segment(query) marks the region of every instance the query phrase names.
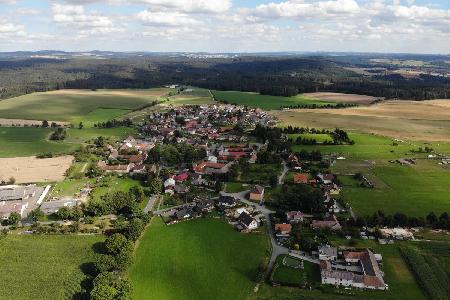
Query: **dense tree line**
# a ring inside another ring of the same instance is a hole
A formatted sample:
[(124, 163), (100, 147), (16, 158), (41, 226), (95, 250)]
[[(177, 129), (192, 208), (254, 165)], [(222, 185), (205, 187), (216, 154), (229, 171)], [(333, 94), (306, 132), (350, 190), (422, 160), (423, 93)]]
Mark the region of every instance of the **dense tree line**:
[(291, 96), (306, 92), (328, 91), (364, 94), (380, 97), (418, 100), (450, 97), (450, 78), (422, 75), (412, 78), (405, 78), (399, 75), (388, 75), (366, 76), (347, 70), (346, 67), (353, 66), (358, 57), (346, 62), (334, 57), (261, 57), (226, 58), (210, 60), (187, 60), (181, 57), (157, 56), (159, 57), (142, 57), (114, 58), (101, 60), (85, 59), (70, 59), (58, 61), (52, 60), (32, 59), (9, 61), (0, 61), (0, 99), (28, 93), (68, 88), (96, 89), (103, 88), (142, 88), (155, 87), (174, 83), (197, 86), (205, 88), (221, 90), (251, 91), (271, 95)]

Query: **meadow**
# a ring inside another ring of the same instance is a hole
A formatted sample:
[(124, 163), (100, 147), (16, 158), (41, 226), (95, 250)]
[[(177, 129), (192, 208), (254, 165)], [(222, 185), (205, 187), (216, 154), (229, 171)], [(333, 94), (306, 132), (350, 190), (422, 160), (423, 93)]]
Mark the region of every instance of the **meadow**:
[(439, 215), (444, 212), (450, 212), (450, 195), (449, 191), (450, 173), (445, 169), (438, 165), (436, 161), (430, 160), (419, 160), (416, 165), (406, 166), (385, 162), (377, 161), (376, 165), (370, 168), (365, 167), (355, 168), (354, 171), (361, 171), (371, 179), (374, 179), (375, 188), (371, 189), (359, 187), (345, 187), (343, 190), (343, 197), (351, 203), (356, 214), (364, 216), (371, 215), (376, 211), (381, 210), (388, 214), (393, 214), (397, 212), (403, 213), (409, 216), (425, 217), (428, 213), (433, 212)]
[(290, 97), (275, 96), (267, 95), (263, 95), (255, 93), (246, 92), (230, 91), (213, 91), (214, 96), (217, 101), (224, 102), (252, 107), (260, 108), (266, 110), (277, 110), (285, 106), (296, 105), (315, 105), (320, 106), (329, 105), (333, 105), (336, 103), (334, 102), (318, 100), (301, 95)]
[(46, 153), (59, 154), (69, 153), (77, 149), (82, 143), (100, 136), (112, 138), (122, 139), (135, 132), (133, 128), (119, 128), (103, 129), (95, 128), (73, 129), (68, 129), (68, 137), (62, 141), (51, 141), (48, 139), (53, 129), (47, 128), (23, 127), (0, 127), (0, 157), (11, 157), (32, 156)]
[(184, 222), (175, 225), (165, 226), (160, 218), (155, 217), (139, 243), (136, 253), (135, 262), (128, 273), (134, 287), (134, 299), (230, 299), (246, 299), (255, 285), (255, 280), (259, 264), (265, 260), (269, 245), (265, 234), (241, 234), (223, 220), (210, 218), (202, 218)]
[(149, 89), (147, 90), (99, 90), (95, 91), (85, 90), (62, 90), (43, 93), (35, 93), (14, 98), (7, 99), (0, 102), (0, 117), (9, 118), (41, 120), (66, 121), (76, 123), (84, 121), (89, 124), (96, 122), (105, 121), (116, 117), (130, 110), (139, 108), (156, 100), (160, 97), (166, 94), (169, 90), (165, 89)]
[(305, 139), (313, 139), (317, 141), (318, 143), (322, 143), (326, 141), (328, 142), (332, 142), (333, 140), (329, 134), (314, 134), (307, 133), (303, 134), (288, 134), (288, 138), (292, 139), (295, 142), (297, 138), (301, 137)]
[(95, 235), (85, 236), (69, 235), (65, 236), (17, 235), (8, 235), (7, 237), (0, 239), (0, 263), (1, 267), (0, 278), (0, 289), (2, 293), (0, 298), (7, 300), (48, 299), (82, 299), (81, 295), (83, 291), (81, 283), (87, 278), (82, 269), (82, 265), (93, 260), (94, 254), (93, 246), (97, 243), (103, 241), (105, 237)]

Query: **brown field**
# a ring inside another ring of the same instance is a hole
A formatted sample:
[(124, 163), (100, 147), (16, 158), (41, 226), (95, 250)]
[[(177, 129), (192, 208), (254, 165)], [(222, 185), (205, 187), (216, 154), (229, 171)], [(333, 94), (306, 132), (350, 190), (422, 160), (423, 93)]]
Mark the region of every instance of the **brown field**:
[(33, 157), (0, 158), (0, 180), (3, 180), (7, 181), (10, 177), (14, 177), (16, 179), (16, 183), (24, 183), (47, 182), (60, 181), (65, 178), (65, 173), (70, 166), (72, 165), (74, 158), (73, 156), (62, 156), (54, 158), (40, 159)]
[[(16, 119), (10, 119), (0, 118), (0, 126), (3, 127), (23, 127), (40, 126), (42, 125), (42, 121), (38, 120), (34, 120)], [(49, 125), (53, 122), (54, 122), (60, 126), (66, 126), (70, 124), (69, 122), (52, 121), (48, 121)]]
[(318, 92), (314, 93), (304, 93), (303, 95), (307, 97), (320, 100), (329, 101), (340, 103), (353, 103), (363, 105), (368, 105), (372, 102), (381, 98), (372, 96), (353, 94), (336, 93), (328, 92)]
[(390, 101), (367, 107), (362, 107), (343, 109), (309, 109), (271, 112), (279, 118), (282, 124), (290, 124), (296, 126), (312, 126), (322, 128), (332, 128), (337, 127), (382, 135), (397, 138), (425, 141), (450, 141), (450, 100), (433, 100), (420, 102), (408, 101)]
[(67, 89), (52, 91), (47, 92), (47, 93), (67, 95), (69, 94), (74, 95), (85, 95), (89, 96), (94, 94), (97, 95), (99, 94), (104, 95), (118, 96), (131, 97), (140, 97), (144, 95), (149, 96), (155, 96), (159, 97), (168, 94), (171, 90), (167, 88), (157, 88), (153, 89), (142, 89), (144, 90), (136, 89), (125, 90), (121, 89), (119, 90), (109, 89), (101, 89), (96, 91), (81, 89)]

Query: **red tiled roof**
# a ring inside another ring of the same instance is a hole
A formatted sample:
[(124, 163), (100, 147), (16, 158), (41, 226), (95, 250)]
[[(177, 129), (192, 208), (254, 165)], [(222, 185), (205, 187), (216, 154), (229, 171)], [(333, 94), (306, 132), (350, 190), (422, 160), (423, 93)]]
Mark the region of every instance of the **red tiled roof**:
[(301, 183), (306, 184), (308, 183), (309, 175), (310, 174), (301, 173), (298, 173), (294, 174), (294, 182), (297, 183)]

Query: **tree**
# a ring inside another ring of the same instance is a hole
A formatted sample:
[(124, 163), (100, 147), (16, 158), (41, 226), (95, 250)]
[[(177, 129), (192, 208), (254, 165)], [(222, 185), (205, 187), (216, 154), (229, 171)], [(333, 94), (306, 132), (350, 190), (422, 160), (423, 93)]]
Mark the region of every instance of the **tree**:
[(18, 213), (15, 212), (11, 213), (7, 220), (7, 224), (11, 226), (17, 226), (19, 222), (21, 219), (21, 215)]
[(118, 233), (116, 233), (107, 238), (105, 242), (105, 248), (107, 252), (108, 253), (112, 255), (118, 255), (120, 252), (125, 251), (128, 249), (132, 249), (133, 247), (132, 243), (122, 234)]
[(16, 180), (15, 178), (11, 176), (8, 181), (8, 184), (12, 185), (15, 184)]
[(426, 216), (426, 221), (427, 219), (428, 224), (433, 225), (436, 223), (437, 223), (438, 219), (436, 215), (435, 216), (434, 212), (432, 212)]
[(42, 121), (42, 127), (46, 128), (50, 125), (49, 124), (47, 120), (43, 120), (45, 121)]
[(135, 241), (139, 238), (141, 234), (144, 229), (144, 223), (141, 219), (137, 218), (133, 218), (126, 227), (124, 231), (124, 235), (129, 239)]
[(114, 256), (105, 254), (97, 254), (95, 258), (94, 265), (95, 270), (97, 274), (105, 272), (113, 271), (116, 267), (116, 260)]
[(72, 215), (72, 214), (71, 210), (67, 207), (62, 207), (55, 213), (56, 217), (61, 220), (67, 220), (71, 219)]
[(103, 172), (95, 163), (91, 163), (88, 168), (87, 173), (86, 171), (86, 176), (88, 176), (90, 178), (95, 178), (102, 175), (103, 173)]
[(120, 277), (116, 274), (111, 272), (103, 272), (96, 277), (93, 282), (93, 288), (91, 291), (90, 296), (92, 300), (127, 300), (131, 299), (131, 294), (132, 288), (130, 283), (125, 279)]
[(78, 129), (83, 129), (84, 126), (82, 122), (80, 122), (78, 126)]
[(143, 189), (139, 186), (134, 186), (130, 189), (129, 193), (132, 198), (138, 203), (144, 202), (145, 196)]
[(31, 211), (28, 215), (28, 219), (33, 220), (31, 221), (35, 222), (40, 219), (40, 218), (44, 216), (44, 214), (40, 208), (39, 207)]

